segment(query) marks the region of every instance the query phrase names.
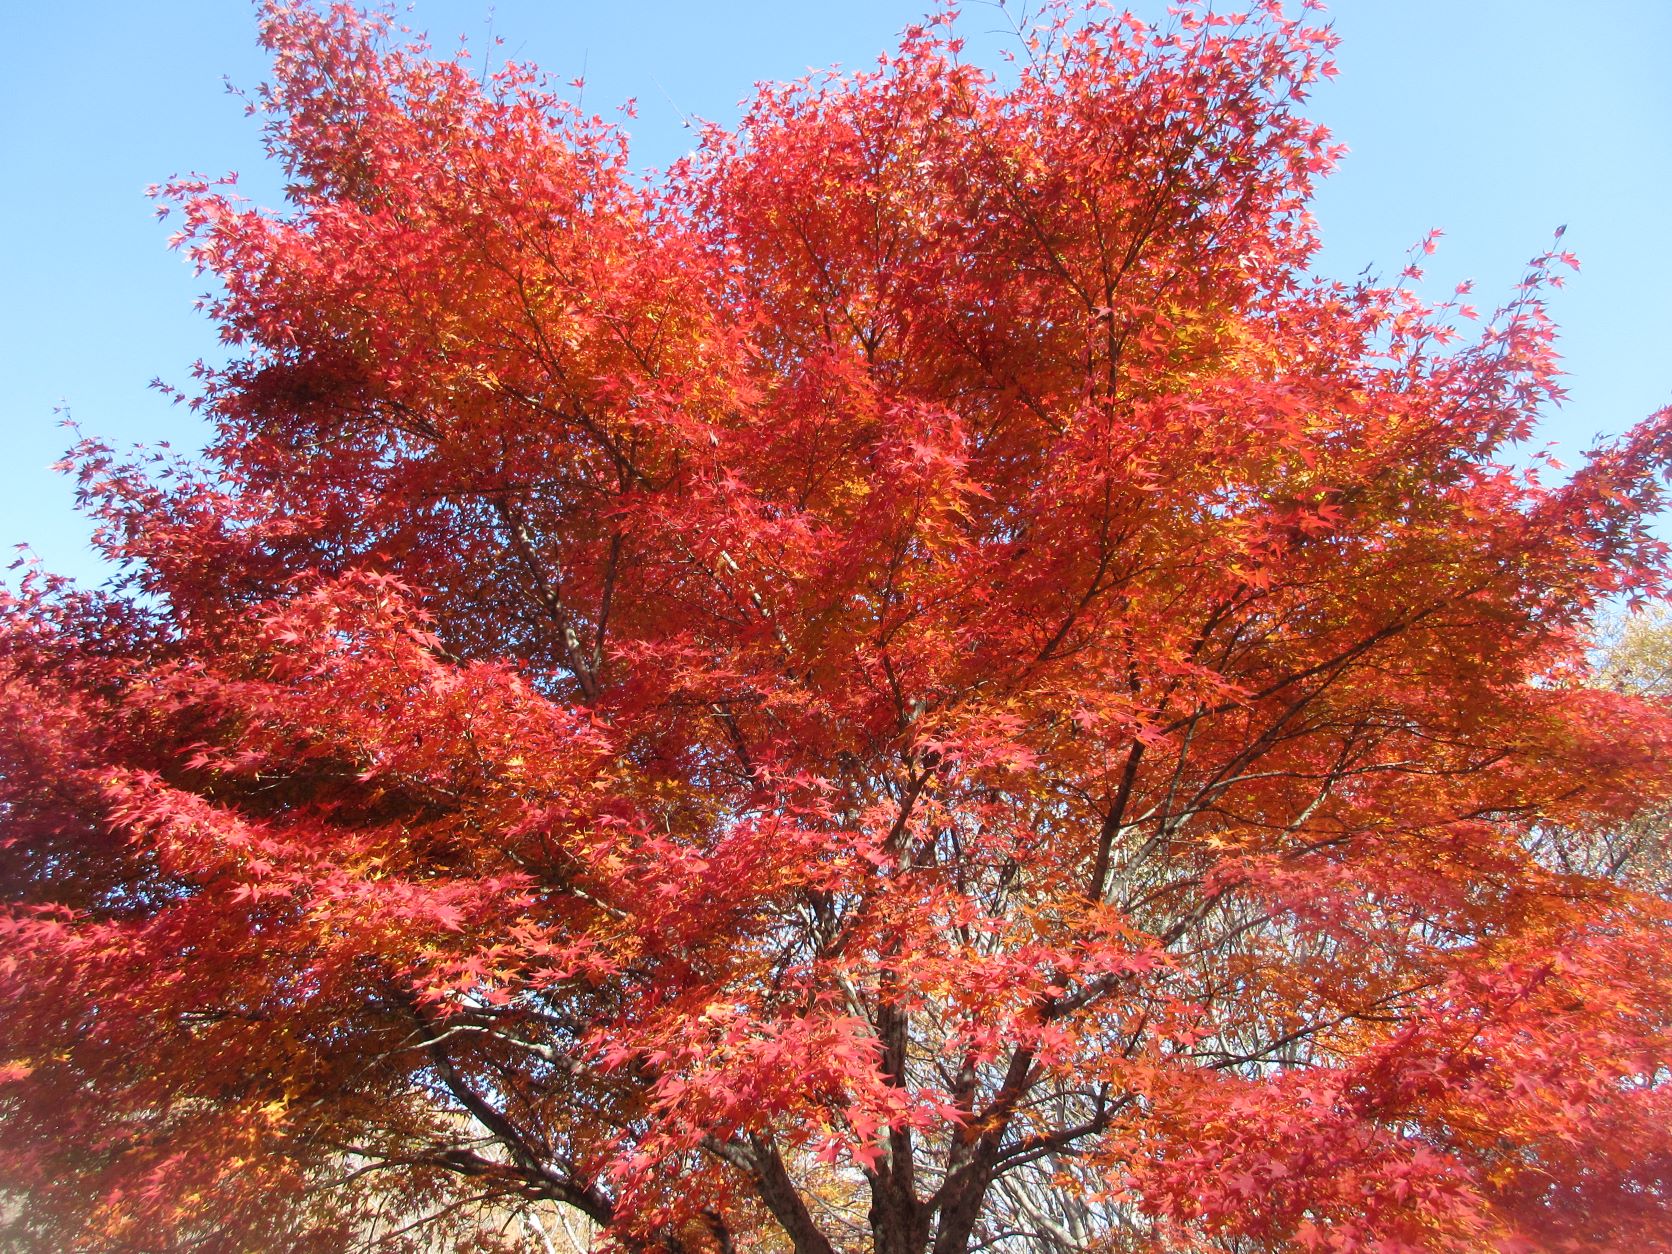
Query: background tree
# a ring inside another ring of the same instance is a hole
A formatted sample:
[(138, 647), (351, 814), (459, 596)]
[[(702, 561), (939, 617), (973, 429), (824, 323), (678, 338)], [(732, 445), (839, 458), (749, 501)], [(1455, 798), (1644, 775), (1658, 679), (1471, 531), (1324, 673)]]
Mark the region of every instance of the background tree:
[(1548, 831), (1615, 831), (1666, 801), (1667, 702), (1591, 676), (1582, 626), (1605, 598), (1658, 592), (1666, 553), (1643, 523), (1659, 505), (1672, 413), (1664, 410), (1555, 488), (1504, 460), (1558, 390), (1539, 292), (1565, 254), (1538, 257), (1513, 302), (1466, 339), (1467, 306), (1425, 307), (1404, 288), (1313, 280), (1307, 194), (1334, 151), (1294, 107), (1328, 66), (1329, 35), (1266, 6), (1238, 18), (1188, 7), (1163, 31), (1126, 16), (1055, 17), (1025, 35), (1026, 62), (1009, 86), (962, 62), (949, 18), (928, 21), (874, 72), (762, 90), (742, 125), (648, 187), (629, 176), (623, 139), (515, 66), (487, 78), (403, 41), (384, 18), (276, 4), (263, 11), (275, 79), (255, 101), (293, 185), (284, 212), (261, 211), (200, 180), (168, 188), (233, 360), (200, 381), (217, 436), (202, 464), (128, 463), (90, 443), (73, 460), (122, 582), (93, 594), (27, 575), (0, 634), (7, 1015), (1, 1092), (14, 1245), (106, 1249), (495, 1248), (533, 1242), (568, 1215), (623, 1247), (828, 1250), (1664, 1248), (1669, 1218), (1667, 901), (1614, 866), (1559, 866), (1539, 848)]

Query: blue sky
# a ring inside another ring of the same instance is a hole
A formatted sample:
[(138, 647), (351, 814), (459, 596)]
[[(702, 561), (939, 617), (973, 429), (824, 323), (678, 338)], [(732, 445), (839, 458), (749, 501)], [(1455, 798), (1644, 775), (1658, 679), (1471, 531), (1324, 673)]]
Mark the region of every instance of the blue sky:
[[(1585, 268), (1554, 301), (1572, 399), (1544, 430), (1566, 459), (1672, 399), (1672, 251), (1665, 220), (1672, 193), (1672, 80), (1662, 60), (1672, 41), (1670, 0), (1621, 0), (1587, 5), (1551, 0), (1338, 0), (1330, 12), (1341, 36), (1340, 77), (1317, 92), (1311, 110), (1352, 152), (1314, 204), (1326, 240), (1319, 271), (1348, 278), (1369, 263), (1392, 275), (1408, 247), (1433, 226), (1447, 233), (1428, 269), (1434, 295), (1472, 277), (1483, 309), (1498, 303), (1559, 224)], [(49, 568), (95, 581), (100, 574), (71, 505), (71, 484), (46, 470), (70, 441), (53, 409), (66, 404), (83, 430), (116, 443), (200, 444), (198, 420), (147, 389), (153, 376), (187, 385), (192, 361), (214, 350), (214, 332), (191, 305), (204, 286), (165, 245), (168, 228), (155, 221), (143, 188), (179, 171), (240, 172), (245, 195), (272, 204), (278, 181), (264, 168), (256, 127), (224, 91), (223, 76), (250, 87), (265, 76), (251, 9), (239, 0), (70, 0), (53, 6), (11, 0), (0, 8), (0, 147), (12, 192), (0, 200), (0, 359), (5, 381), (0, 396), (0, 546), (27, 540)], [(927, 8), (927, 0), (847, 0), (835, 3), (520, 0), (417, 0), (408, 19), (447, 48), (458, 34), (504, 36), (506, 53), (568, 79), (586, 72), (585, 104), (602, 112), (633, 96), (641, 110), (631, 127), (635, 165), (661, 166), (690, 146), (681, 114), (730, 123), (755, 80), (796, 78), (811, 66), (866, 65)], [(1006, 19), (991, 5), (964, 5), (973, 58), (990, 63)], [(1164, 6), (1145, 2), (1136, 11), (1156, 17)]]

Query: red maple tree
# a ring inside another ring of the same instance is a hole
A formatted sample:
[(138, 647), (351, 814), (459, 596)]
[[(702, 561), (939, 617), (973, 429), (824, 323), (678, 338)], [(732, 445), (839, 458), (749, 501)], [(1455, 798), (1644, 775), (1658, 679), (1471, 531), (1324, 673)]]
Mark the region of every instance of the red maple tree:
[(1665, 1250), (1672, 1221), (1669, 903), (1642, 883), (1566, 869), (1559, 848), (1665, 803), (1668, 701), (1606, 692), (1588, 677), (1584, 625), (1604, 598), (1656, 594), (1667, 556), (1648, 531), (1672, 437), (1666, 410), (1552, 487), (1508, 458), (1559, 390), (1540, 292), (1563, 253), (1539, 257), (1513, 301), (1469, 335), (1465, 305), (1426, 306), (1403, 287), (1313, 279), (1308, 193), (1336, 152), (1296, 105), (1329, 65), (1330, 34), (1262, 3), (1241, 17), (1188, 6), (1161, 30), (1124, 15), (1053, 15), (1004, 82), (964, 62), (950, 17), (930, 19), (872, 72), (763, 89), (740, 124), (652, 183), (630, 173), (623, 137), (515, 65), (483, 80), (462, 58), (436, 59), (380, 17), (273, 2), (263, 12), (275, 78), (254, 101), (292, 185), (279, 213), (200, 181), (167, 188), (233, 360), (200, 380), (214, 443), (197, 462), (125, 461), (89, 443), (73, 459), (119, 581), (93, 592), (30, 574), (0, 608), (4, 1221), (14, 1247), (119, 1250), (542, 1247), (564, 1221), (623, 1249), (968, 1250)]

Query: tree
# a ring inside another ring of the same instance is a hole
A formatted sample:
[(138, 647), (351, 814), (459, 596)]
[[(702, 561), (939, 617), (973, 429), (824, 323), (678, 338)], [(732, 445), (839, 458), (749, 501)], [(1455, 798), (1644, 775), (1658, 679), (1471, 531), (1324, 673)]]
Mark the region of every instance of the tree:
[(463, 58), (435, 59), (381, 17), (272, 2), (262, 14), (275, 77), (252, 102), (292, 183), (282, 213), (250, 208), (219, 183), (171, 183), (181, 246), (219, 285), (208, 306), (233, 359), (199, 380), (215, 438), (201, 460), (126, 460), (91, 442), (71, 459), (120, 580), (91, 592), (30, 572), (6, 601), (0, 643), (7, 1219), (16, 1246), (99, 1249), (507, 1248), (571, 1217), (624, 1249), (1235, 1249), (1664, 1249), (1672, 1226), (1666, 898), (1628, 876), (1554, 865), (1545, 832), (1614, 830), (1667, 801), (1668, 702), (1593, 678), (1584, 625), (1606, 600), (1661, 591), (1667, 550), (1649, 531), (1672, 441), (1664, 410), (1554, 486), (1507, 460), (1559, 388), (1541, 292), (1566, 254), (1541, 255), (1512, 301), (1469, 336), (1466, 305), (1425, 305), (1403, 285), (1313, 279), (1308, 193), (1336, 150), (1296, 109), (1328, 65), (1331, 35), (1264, 4), (1243, 18), (1188, 6), (1163, 30), (1124, 16), (1051, 14), (1004, 83), (963, 62), (949, 16), (931, 18), (873, 72), (762, 89), (742, 124), (648, 185), (629, 174), (623, 138), (515, 65), (481, 79)]
[[(1539, 829), (1530, 846), (1545, 862), (1563, 873), (1624, 880), (1641, 889), (1672, 897), (1672, 840), (1668, 839), (1672, 807), (1662, 806), (1642, 811), (1625, 822), (1589, 821), (1576, 826), (1550, 824)], [(1602, 636), (1596, 680), (1616, 691), (1665, 699), (1672, 696), (1672, 608), (1662, 603), (1652, 612), (1608, 619)]]

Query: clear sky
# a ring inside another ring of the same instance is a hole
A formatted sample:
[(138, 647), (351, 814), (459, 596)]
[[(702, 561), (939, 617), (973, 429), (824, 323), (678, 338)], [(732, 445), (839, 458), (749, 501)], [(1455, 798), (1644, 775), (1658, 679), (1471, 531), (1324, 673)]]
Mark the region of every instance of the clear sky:
[[(1319, 271), (1348, 278), (1369, 263), (1388, 275), (1431, 226), (1447, 233), (1428, 270), (1435, 295), (1468, 276), (1484, 309), (1496, 304), (1561, 223), (1585, 267), (1554, 300), (1572, 398), (1544, 432), (1568, 457), (1672, 400), (1672, 80), (1663, 59), (1672, 42), (1672, 0), (1339, 0), (1330, 10), (1342, 37), (1339, 79), (1320, 88), (1310, 110), (1353, 150), (1314, 204), (1326, 241)], [(53, 410), (67, 405), (81, 428), (115, 443), (201, 444), (198, 421), (147, 389), (152, 377), (188, 385), (190, 363), (215, 349), (214, 332), (191, 305), (204, 286), (164, 244), (169, 228), (155, 221), (143, 188), (176, 172), (239, 172), (244, 193), (261, 204), (277, 200), (277, 179), (263, 165), (256, 126), (224, 92), (223, 77), (251, 87), (265, 76), (251, 8), (237, 0), (0, 0), (0, 152), (12, 191), (0, 200), (0, 368), (0, 546), (27, 540), (49, 568), (95, 581), (100, 575), (71, 504), (71, 484), (46, 470), (70, 441)], [(604, 113), (633, 96), (641, 109), (631, 128), (636, 166), (662, 166), (691, 144), (681, 114), (730, 123), (755, 80), (798, 78), (808, 67), (869, 65), (929, 0), (698, 1), (688, 0), (416, 0), (408, 20), (446, 49), (457, 35), (503, 35), (506, 53), (568, 79), (586, 72), (585, 104)], [(992, 5), (965, 3), (972, 57), (990, 63), (1006, 21)], [(1144, 0), (1133, 7), (1154, 18), (1164, 7)]]

